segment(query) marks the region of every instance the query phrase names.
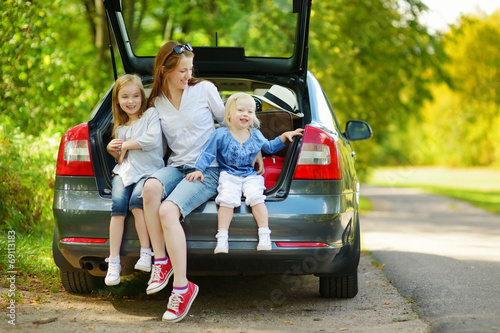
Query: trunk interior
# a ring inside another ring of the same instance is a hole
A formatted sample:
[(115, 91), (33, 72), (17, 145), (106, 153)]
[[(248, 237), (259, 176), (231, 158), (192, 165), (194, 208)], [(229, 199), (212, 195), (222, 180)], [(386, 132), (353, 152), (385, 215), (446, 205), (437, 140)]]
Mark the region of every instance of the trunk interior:
[[(111, 197), (111, 174), (116, 162), (106, 150), (106, 146), (111, 140), (111, 133), (113, 125), (111, 107), (111, 103), (102, 103), (99, 112), (103, 112), (108, 115), (103, 117), (98, 130), (96, 139), (98, 154), (104, 181), (100, 183), (100, 192), (105, 196)], [(280, 178), (281, 172), (284, 166), (292, 167), (292, 157), (297, 155), (290, 152), (298, 149), (297, 137), (293, 143), (287, 142), (284, 149), (271, 156), (263, 152), (265, 171), (264, 175), (267, 195), (274, 193), (278, 186), (282, 181)], [(259, 129), (265, 137), (269, 140), (273, 139), (284, 132), (293, 130), (299, 127), (303, 127), (303, 118), (298, 118), (293, 116), (288, 112), (280, 110), (265, 110), (267, 111), (256, 112), (261, 124)], [(225, 82), (227, 81), (209, 80), (214, 82), (218, 88), (222, 98), (224, 100), (236, 91), (245, 91), (251, 94), (255, 91), (271, 87), (245, 80)], [(145, 90), (148, 95), (151, 88), (151, 84), (145, 84)], [(169, 159), (168, 147), (167, 152), (164, 158), (165, 162)], [(215, 122), (216, 128), (220, 125)]]

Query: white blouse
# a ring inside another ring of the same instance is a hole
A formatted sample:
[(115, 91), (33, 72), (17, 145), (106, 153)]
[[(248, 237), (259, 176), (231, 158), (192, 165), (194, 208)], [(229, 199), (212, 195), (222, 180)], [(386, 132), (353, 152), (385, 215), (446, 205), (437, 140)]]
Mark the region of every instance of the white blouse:
[(112, 171), (121, 177), (125, 187), (137, 182), (143, 177), (149, 176), (159, 169), (164, 167), (162, 136), (158, 113), (155, 108), (149, 108), (136, 123), (130, 126), (121, 126), (116, 129), (115, 138), (125, 141), (136, 140), (142, 149), (132, 149), (127, 151), (127, 155), (121, 165), (117, 164)]
[[(193, 167), (201, 151), (201, 149), (210, 137), (215, 128), (213, 118), (215, 117), (218, 123), (222, 123), (224, 116), (224, 105), (215, 85), (208, 81), (203, 81), (193, 86), (188, 86), (183, 92), (179, 109), (174, 107), (165, 95), (161, 95), (155, 99), (154, 104), (158, 112), (161, 123), (162, 132), (166, 139), (168, 146), (172, 151), (167, 163), (170, 166), (188, 166)], [(217, 166), (215, 159), (210, 166)]]

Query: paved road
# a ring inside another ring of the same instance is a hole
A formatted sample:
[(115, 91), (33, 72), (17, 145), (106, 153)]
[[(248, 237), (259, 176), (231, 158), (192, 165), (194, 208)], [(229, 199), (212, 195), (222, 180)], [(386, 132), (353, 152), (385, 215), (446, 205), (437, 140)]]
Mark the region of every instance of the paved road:
[(361, 189), (361, 195), (369, 198), (374, 206), (374, 210), (364, 215), (361, 220), (362, 236), (362, 248), (372, 251), (379, 262), (385, 264), (384, 271), (387, 276), (395, 285), (403, 296), (414, 301), (415, 308), (430, 325), (432, 332), (491, 332), (500, 331), (500, 216), (488, 213), (465, 203), (440, 196), (426, 194), (417, 189), (387, 188), (364, 185)]

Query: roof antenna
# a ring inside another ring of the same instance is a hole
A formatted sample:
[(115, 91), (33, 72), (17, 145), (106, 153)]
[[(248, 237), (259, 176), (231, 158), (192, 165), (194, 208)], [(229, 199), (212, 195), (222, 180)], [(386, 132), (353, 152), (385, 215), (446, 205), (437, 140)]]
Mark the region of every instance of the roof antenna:
[(218, 47), (218, 32), (216, 32), (215, 35), (215, 46)]

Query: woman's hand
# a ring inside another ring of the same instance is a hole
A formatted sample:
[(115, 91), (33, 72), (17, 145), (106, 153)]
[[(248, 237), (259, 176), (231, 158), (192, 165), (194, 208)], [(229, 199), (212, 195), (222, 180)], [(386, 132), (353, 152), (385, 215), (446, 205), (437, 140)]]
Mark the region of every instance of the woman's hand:
[(202, 172), (200, 170), (196, 170), (196, 171), (190, 173), (186, 176), (186, 180), (190, 181), (191, 182), (195, 183), (198, 178), (200, 178), (201, 183), (202, 182), (204, 181), (204, 177)]

